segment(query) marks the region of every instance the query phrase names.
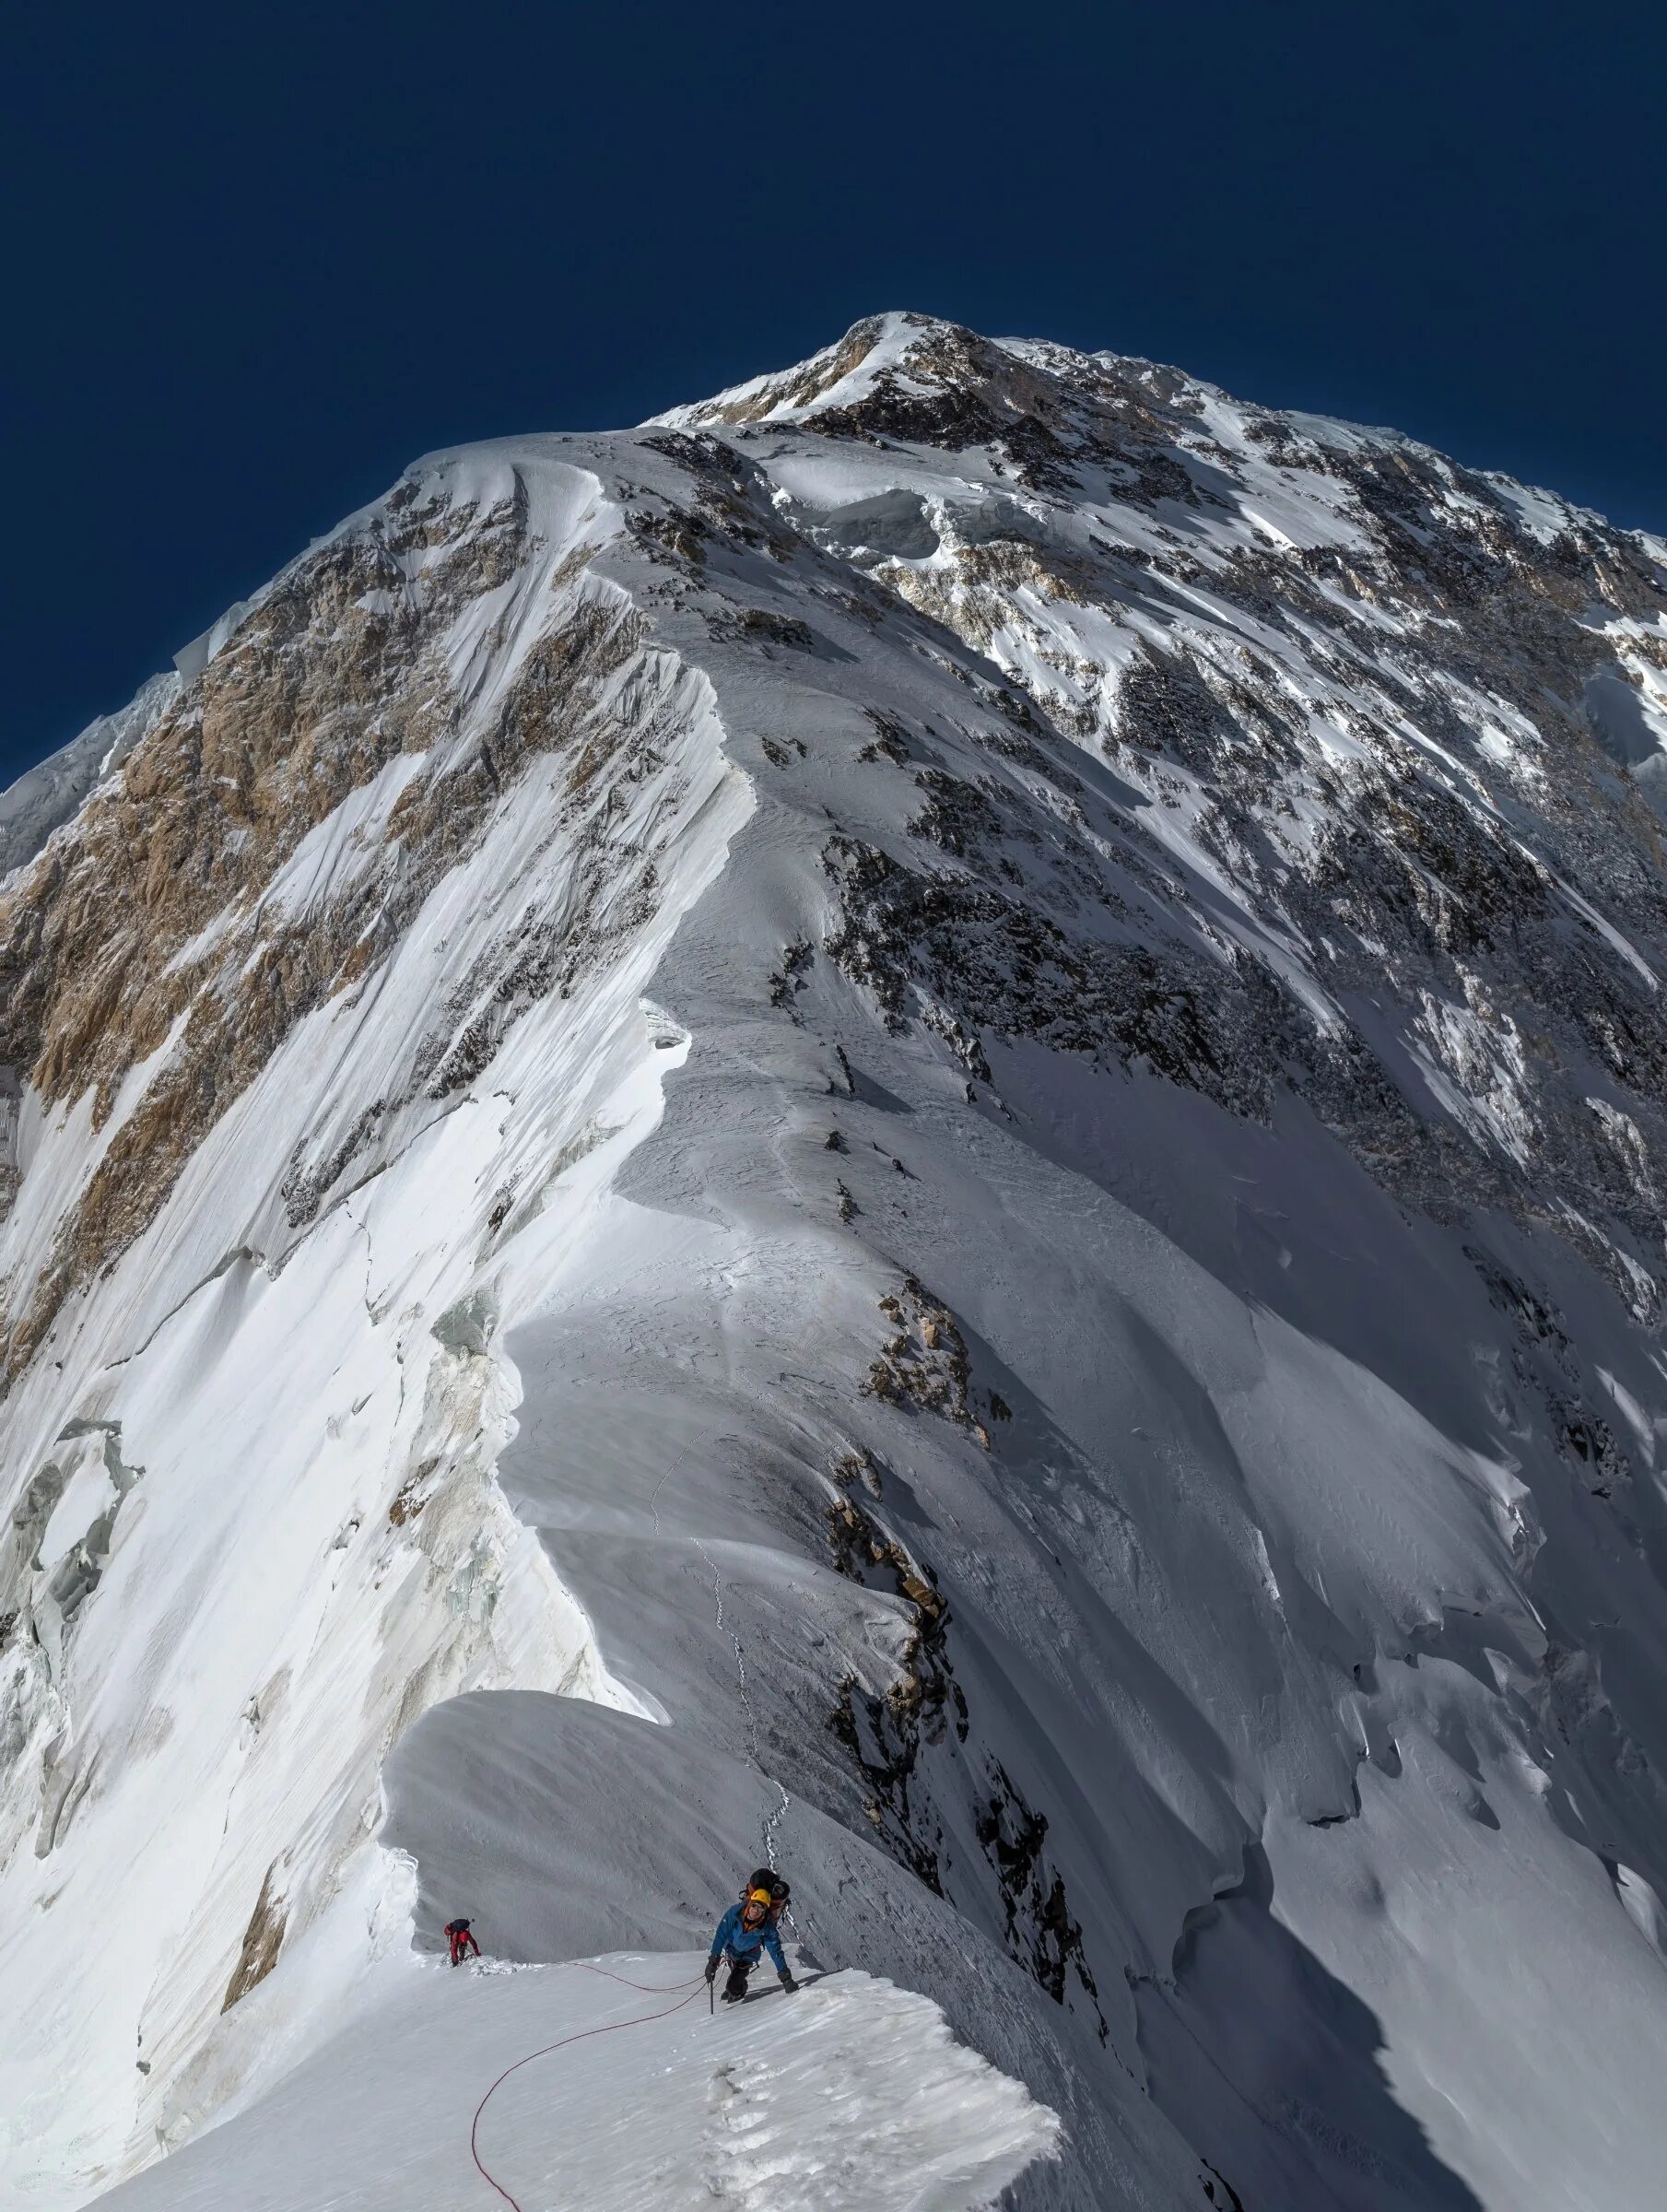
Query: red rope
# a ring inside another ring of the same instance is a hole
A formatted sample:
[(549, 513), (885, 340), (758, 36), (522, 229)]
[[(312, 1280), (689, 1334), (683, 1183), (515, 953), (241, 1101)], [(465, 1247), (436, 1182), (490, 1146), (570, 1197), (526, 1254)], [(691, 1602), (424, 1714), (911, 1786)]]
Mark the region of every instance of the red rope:
[(669, 1985), (649, 1985), (631, 1981), (586, 1961), (572, 1961), (582, 1970), (648, 1994), (672, 1994), (682, 1989), (693, 1989), (696, 1982), (704, 1983), (704, 1974), (694, 1978), (690, 1983)]
[(490, 2085), (476, 2108), (471, 2129), (471, 2154), (479, 2173), (514, 2212), (522, 2212), (517, 2201), (492, 2175), (479, 2158), (477, 2144), (478, 2125), (487, 2101), (503, 2081), (524, 2065), (580, 2041), (667, 2017), (692, 2002), (704, 1980), (704, 1975), (696, 1978), (694, 1983), (660, 1986), (638, 1983), (584, 1961), (576, 1961), (583, 1970), (649, 1994), (670, 1994), (687, 1987), (688, 1993), (680, 1998), (677, 2004), (656, 2012), (575, 2032), (515, 2062)]

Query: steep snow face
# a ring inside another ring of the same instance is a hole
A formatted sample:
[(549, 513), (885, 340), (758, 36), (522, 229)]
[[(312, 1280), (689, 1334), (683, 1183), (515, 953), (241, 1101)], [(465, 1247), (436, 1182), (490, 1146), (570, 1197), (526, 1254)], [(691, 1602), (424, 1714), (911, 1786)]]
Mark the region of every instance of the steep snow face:
[[(639, 1709), (491, 1477), (515, 1390), (495, 1344), (505, 1289), (478, 1265), (514, 1202), (534, 1218), (557, 1189), (599, 1188), (659, 1106), (658, 1068), (687, 1044), (640, 996), (676, 918), (709, 882), (748, 802), (721, 751), (709, 686), (642, 639), (620, 592), (588, 581), (586, 533), (605, 512), (594, 478), (562, 464), (476, 455), (434, 467), (266, 594), (134, 760), (49, 851), (18, 903), (36, 938), (11, 1018), (42, 1019), (17, 1115), (18, 1196), (6, 1225), (10, 1448), (26, 1465), (6, 1550), (3, 1850), (18, 1973), (41, 1997), (41, 2034), (9, 2052), (3, 2108), (22, 2201), (62, 2202), (70, 2184), (177, 2140), (274, 2050), (239, 2036), (237, 2006), (288, 1946), (333, 1911), (353, 1932), (311, 1994), (335, 2004), (392, 1923), (361, 1904), (385, 1748), (428, 1700), (488, 1681), (549, 1688)], [(389, 691), (386, 629), (401, 627), (415, 700)], [(61, 1023), (76, 1029), (56, 1097), (42, 1068)], [(364, 575), (388, 577), (393, 611), (362, 608)], [(538, 1041), (513, 1032), (535, 1006)]]
[(627, 434), (513, 441), (427, 460), (183, 656), (177, 696), (0, 900), (9, 1534), (0, 1556), (1, 1969), (43, 2030), (0, 2078), (7, 2204), (69, 2206), (234, 2109), (256, 2130), (273, 2083), (460, 1909), (503, 1959), (687, 1949), (759, 1855), (789, 1871), (804, 1953), (922, 1992), (966, 2042), (1062, 2118), (1061, 2151), (1011, 2182), (1015, 2205), (1609, 2206), (1649, 2197), (1665, 2150), (1649, 2064), (1667, 2007), (1662, 1279), (1667, 885), (1661, 843), (1664, 547), (1389, 434), (1253, 408), (1165, 368), (889, 315), (807, 362)]

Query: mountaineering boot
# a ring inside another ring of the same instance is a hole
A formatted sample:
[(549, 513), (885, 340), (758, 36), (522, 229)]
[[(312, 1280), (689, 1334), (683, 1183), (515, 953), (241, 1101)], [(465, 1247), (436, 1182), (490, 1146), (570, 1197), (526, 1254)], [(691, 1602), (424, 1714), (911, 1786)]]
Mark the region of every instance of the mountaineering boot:
[(736, 1966), (732, 1971), (721, 1994), (723, 2002), (734, 2003), (743, 2001), (747, 1994), (747, 1970)]

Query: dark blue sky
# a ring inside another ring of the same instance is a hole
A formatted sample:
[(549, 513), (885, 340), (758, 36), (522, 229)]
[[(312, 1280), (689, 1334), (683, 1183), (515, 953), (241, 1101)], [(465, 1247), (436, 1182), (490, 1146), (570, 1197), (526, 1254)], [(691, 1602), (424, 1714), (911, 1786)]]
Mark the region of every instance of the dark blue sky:
[(1287, 0), (991, 6), (979, 0), (848, 0), (841, 6), (605, 5), (157, 6), (25, 4), (6, 93), (11, 397), (5, 592), (9, 642), (0, 779), (115, 705), (218, 612), (428, 447), (500, 432), (615, 425), (808, 353), (878, 307), (915, 306), (976, 325), (1169, 359), (1252, 398), (1395, 424), (1470, 460), (1550, 483), (1626, 522), (1666, 528), (1667, 269), (1659, 157), (1667, 92), (1667, 11), (1655, 0), (1570, 5)]

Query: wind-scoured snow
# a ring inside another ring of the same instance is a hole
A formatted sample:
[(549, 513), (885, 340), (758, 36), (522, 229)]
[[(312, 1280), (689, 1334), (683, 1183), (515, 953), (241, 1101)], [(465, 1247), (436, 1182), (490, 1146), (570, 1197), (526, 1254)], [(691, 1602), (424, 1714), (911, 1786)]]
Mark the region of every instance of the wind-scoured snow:
[(746, 2212), (977, 2212), (1057, 2141), (1055, 2117), (951, 2038), (939, 2011), (927, 2001), (859, 1971), (813, 1981), (791, 1999), (754, 1994), (744, 2007), (710, 2013), (698, 1953), (623, 1953), (560, 1968), (407, 1971), (353, 2028), (331, 2039), (262, 2105), (104, 2200), (119, 2212), (448, 2212), (502, 2204), (470, 2155), (476, 2105), (505, 2070), (552, 2044), (493, 2090), (474, 2136), (481, 2165), (523, 2206), (580, 2203), (599, 2212), (692, 2212), (717, 2203)]
[[(804, 363), (625, 433), (520, 439), (428, 457), (217, 626), (157, 714), (0, 903), (0, 1252), (7, 1518), (0, 1527), (0, 1977), (34, 2032), (0, 2053), (0, 2206), (65, 2212), (173, 2152), (125, 2201), (183, 2202), (194, 2170), (251, 2204), (270, 2129), (403, 2051), (512, 2050), (515, 2006), (578, 2018), (580, 1971), (435, 1977), (409, 1964), (461, 1911), (500, 1962), (689, 1953), (760, 1858), (791, 1876), (805, 2010), (769, 1998), (721, 2032), (790, 2038), (735, 2202), (837, 2204), (844, 2170), (815, 2115), (843, 2038), (875, 2043), (1013, 2122), (958, 2147), (1013, 2165), (877, 2202), (1023, 2206), (1555, 2212), (1649, 2202), (1667, 2150), (1647, 2070), (1667, 2019), (1664, 1214), (1667, 1144), (1659, 700), (1667, 622), (1661, 546), (1386, 434), (1259, 409), (1164, 367), (885, 315)], [(642, 2083), (644, 2157), (675, 2104), (704, 2144), (712, 2044)], [(568, 2137), (525, 2107), (508, 2147), (547, 2192)], [(406, 2189), (454, 2206), (411, 2124), (393, 2129)], [(866, 2088), (846, 2121), (881, 2178), (895, 2150)], [(595, 2088), (593, 2128), (640, 2132)]]

